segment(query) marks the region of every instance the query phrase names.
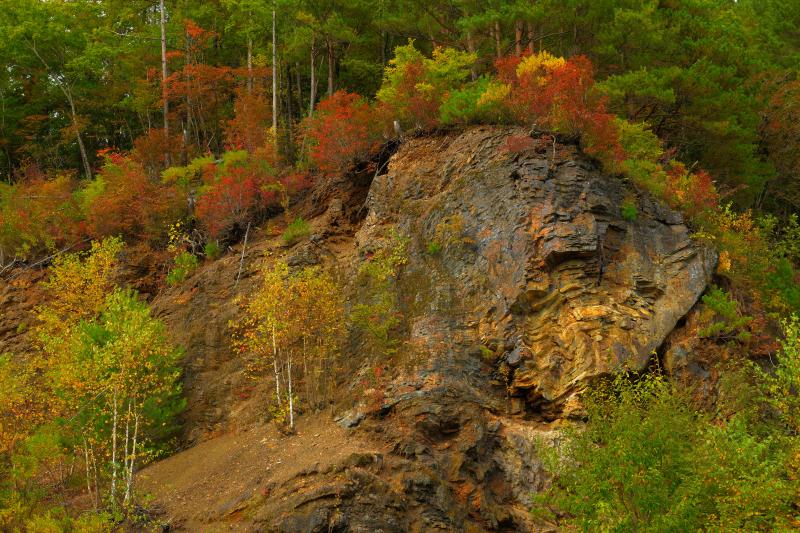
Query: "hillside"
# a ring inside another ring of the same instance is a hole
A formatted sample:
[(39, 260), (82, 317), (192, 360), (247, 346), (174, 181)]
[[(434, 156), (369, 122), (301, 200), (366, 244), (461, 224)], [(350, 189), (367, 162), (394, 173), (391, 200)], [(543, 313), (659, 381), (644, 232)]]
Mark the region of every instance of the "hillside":
[[(190, 400), (185, 438), (198, 444), (141, 472), (142, 488), (154, 494), (161, 520), (188, 531), (213, 525), (257, 531), (425, 531), (429, 530), (518, 531), (534, 527), (526, 511), (528, 498), (548, 480), (537, 457), (538, 438), (556, 441), (560, 424), (577, 409), (576, 393), (596, 377), (627, 368), (644, 369), (656, 348), (663, 355), (665, 339), (693, 307), (713, 274), (715, 254), (692, 241), (678, 214), (662, 207), (624, 181), (604, 175), (572, 146), (539, 140), (528, 150), (513, 154), (505, 150), (506, 138), (525, 132), (500, 128), (476, 128), (465, 132), (408, 140), (393, 157), (385, 172), (374, 178), (359, 218), (351, 222), (345, 211), (358, 213), (347, 180), (323, 194), (312, 192), (305, 205), (321, 214), (312, 219), (311, 241), (286, 249), (274, 239), (262, 238), (246, 251), (242, 281), (235, 287), (239, 256), (232, 254), (199, 270), (179, 288), (155, 297), (154, 310), (166, 321), (175, 340), (187, 347), (185, 387)], [(405, 332), (402, 346), (390, 360), (376, 360), (354, 351), (346, 357), (349, 369), (330, 409), (303, 414), (296, 435), (284, 436), (262, 425), (268, 388), (257, 382), (248, 399), (240, 398), (248, 383), (226, 340), (227, 323), (237, 312), (232, 295), (247, 292), (262, 265), (284, 256), (292, 264), (318, 262), (335, 264), (355, 292), (355, 273), (375, 240), (392, 230), (409, 236), (408, 262), (399, 281)], [(437, 255), (425, 249), (443, 220), (466, 220)], [(359, 383), (376, 365), (386, 369), (377, 399)], [(616, 206), (630, 194), (636, 195), (640, 215), (635, 222), (623, 221)]]
[(467, 1), (259, 0), (0, 0), (0, 267), (0, 531), (33, 533), (193, 531), (786, 531), (800, 529), (800, 107), (800, 8), (777, 0), (517, 0)]

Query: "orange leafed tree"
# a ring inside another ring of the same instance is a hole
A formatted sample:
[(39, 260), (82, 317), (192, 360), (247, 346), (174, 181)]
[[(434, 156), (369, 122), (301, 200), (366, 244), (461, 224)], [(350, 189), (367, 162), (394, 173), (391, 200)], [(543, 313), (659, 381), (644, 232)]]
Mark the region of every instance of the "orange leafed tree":
[(314, 117), (306, 120), (305, 129), (307, 137), (311, 144), (310, 156), (313, 163), (325, 173), (330, 175), (345, 171), (354, 163), (367, 158), (380, 144), (383, 127), (381, 121), (377, 120), (368, 102), (361, 96), (343, 91), (338, 91), (321, 102)]

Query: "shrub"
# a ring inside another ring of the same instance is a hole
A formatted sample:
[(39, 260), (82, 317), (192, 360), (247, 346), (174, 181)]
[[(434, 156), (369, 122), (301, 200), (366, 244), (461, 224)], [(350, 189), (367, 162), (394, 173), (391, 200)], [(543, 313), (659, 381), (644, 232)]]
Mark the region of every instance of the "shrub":
[(222, 254), (222, 250), (217, 241), (210, 241), (205, 244), (204, 249), (204, 254), (207, 258), (211, 260), (215, 260), (219, 258)]
[(432, 256), (438, 255), (442, 251), (442, 246), (439, 242), (435, 241), (431, 241), (427, 244), (426, 249), (427, 253)]
[(0, 266), (15, 258), (28, 259), (45, 252), (69, 245), (73, 245), (84, 236), (84, 226), (81, 221), (80, 208), (73, 195), (77, 183), (70, 174), (61, 174), (54, 178), (38, 177), (13, 184), (0, 183)]
[(206, 169), (204, 173), (205, 184), (201, 189), (196, 205), (196, 216), (210, 238), (217, 239), (237, 228), (243, 231), (248, 222), (252, 220), (270, 206), (275, 205), (276, 195), (276, 182), (273, 169), (268, 163), (249, 157), (246, 152), (227, 152), (223, 157), (222, 163)]
[(667, 170), (667, 180), (664, 195), (668, 202), (691, 218), (696, 218), (716, 209), (719, 204), (719, 196), (714, 186), (711, 176), (706, 171), (689, 172), (684, 165), (678, 162), (672, 162)]
[[(441, 105), (451, 92), (461, 89), (470, 72), (469, 68), (477, 61), (477, 55), (462, 52), (449, 48), (438, 48), (434, 50), (432, 58), (427, 58), (414, 47), (413, 40), (408, 45), (397, 47), (393, 58), (385, 72), (384, 82), (377, 94), (377, 99), (388, 111), (391, 118), (399, 120), (405, 128), (428, 129), (438, 125)], [(468, 92), (459, 97), (462, 101), (471, 97)]]
[(469, 83), (458, 89), (451, 90), (445, 98), (440, 109), (440, 121), (444, 124), (498, 123), (507, 121), (507, 113), (503, 103), (510, 88), (506, 85), (484, 76), (475, 82)]
[(585, 56), (578, 56), (567, 59), (553, 56), (546, 51), (521, 57), (513, 56), (499, 59), (496, 63), (499, 79), (507, 85), (505, 104), (509, 114), (519, 124), (537, 123), (560, 133), (571, 135), (580, 135), (586, 152), (600, 159), (604, 164), (612, 167), (618, 165), (624, 158), (618, 129), (613, 115), (607, 112), (605, 101), (595, 89), (591, 62)]
[(167, 282), (171, 285), (177, 285), (189, 277), (198, 267), (198, 258), (194, 255), (188, 252), (182, 252), (174, 258), (174, 267), (171, 269), (166, 278)]
[(134, 140), (134, 148), (131, 155), (142, 167), (150, 178), (155, 179), (167, 166), (167, 161), (173, 163), (180, 160), (181, 152), (183, 141), (180, 134), (174, 134), (170, 136), (166, 136), (163, 129), (150, 129), (147, 133), (139, 137)]
[(401, 322), (402, 316), (397, 305), (397, 279), (402, 268), (408, 262), (407, 251), (408, 239), (392, 232), (372, 255), (364, 261), (359, 269), (357, 281), (359, 289), (358, 302), (353, 308), (350, 317), (355, 329), (361, 336), (366, 353), (377, 360), (395, 355), (398, 345), (396, 331)]
[(717, 287), (712, 287), (702, 299), (706, 307), (701, 316), (701, 320), (707, 325), (699, 330), (698, 335), (702, 337), (709, 337), (724, 340), (736, 340), (744, 342), (750, 339), (751, 334), (746, 328), (753, 318), (749, 316), (743, 316), (739, 310), (739, 304), (725, 291)]
[(241, 88), (239, 88), (234, 103), (234, 118), (228, 121), (225, 129), (227, 150), (246, 150), (251, 153), (255, 152), (257, 148), (264, 148), (271, 139), (270, 132), (271, 108), (265, 97), (260, 91), (248, 92)]
[(778, 530), (788, 527), (792, 519), (792, 504), (798, 481), (786, 476), (785, 465), (791, 451), (784, 448), (779, 439), (750, 431), (740, 417), (714, 424), (703, 414), (693, 410), (682, 394), (664, 378), (657, 375), (646, 376), (636, 381), (623, 374), (610, 384), (593, 389), (587, 400), (588, 420), (584, 430), (568, 429), (560, 457), (553, 453), (546, 460), (555, 473), (553, 488), (535, 498), (535, 511), (556, 519), (560, 527), (568, 529), (615, 531)]
[(166, 239), (166, 231), (170, 223), (186, 215), (186, 200), (176, 187), (168, 185), (159, 185), (150, 178), (141, 164), (133, 157), (116, 154), (109, 157), (94, 181), (90, 182), (80, 192), (79, 197), (86, 219), (87, 229), (92, 238), (99, 239), (111, 236), (120, 236), (128, 240), (135, 240), (153, 243), (160, 243)]
[(638, 210), (635, 202), (631, 199), (625, 199), (621, 205), (620, 209), (620, 213), (623, 219), (627, 221), (632, 222), (636, 220), (638, 216)]
[(309, 154), (312, 162), (326, 174), (331, 175), (346, 171), (352, 164), (365, 159), (379, 146), (384, 125), (376, 117), (367, 101), (359, 95), (342, 91), (338, 91), (331, 96), (321, 101), (314, 116), (305, 121), (304, 127), (310, 146)]
[(288, 225), (282, 235), (282, 239), (285, 246), (291, 246), (309, 236), (310, 232), (310, 226), (306, 221), (299, 217)]
[(765, 385), (766, 400), (776, 411), (779, 417), (791, 433), (797, 434), (800, 429), (800, 398), (797, 393), (800, 388), (800, 320), (797, 315), (792, 315), (781, 322), (783, 337), (777, 356), (777, 365), (772, 373), (757, 369), (758, 373)]

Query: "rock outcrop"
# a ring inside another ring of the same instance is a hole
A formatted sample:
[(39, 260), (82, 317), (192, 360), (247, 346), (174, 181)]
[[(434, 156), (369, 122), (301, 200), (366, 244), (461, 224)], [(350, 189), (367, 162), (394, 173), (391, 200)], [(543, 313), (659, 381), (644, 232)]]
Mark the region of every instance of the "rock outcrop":
[[(466, 340), (492, 351), (513, 396), (523, 398), (528, 408), (557, 414), (589, 379), (625, 368), (640, 370), (704, 290), (714, 268), (716, 255), (692, 241), (680, 215), (638, 192), (619, 179), (604, 175), (573, 146), (555, 145), (551, 137), (540, 137), (525, 151), (513, 153), (506, 150), (506, 138), (525, 132), (481, 127), (458, 136), (415, 139), (400, 150), (387, 173), (375, 180), (368, 201), (370, 213), (356, 239), (366, 243), (372, 234), (384, 232), (387, 223), (416, 239), (418, 245), (406, 276), (431, 280), (409, 286), (415, 301), (425, 301), (428, 307), (413, 310), (411, 335), (429, 338), (429, 329), (449, 338), (463, 334)], [(424, 245), (441, 238), (442, 228), (452, 231), (438, 256), (426, 258)], [(634, 220), (624, 220), (619, 209), (625, 202), (636, 206)]]
[[(331, 260), (350, 279), (380, 241), (393, 232), (409, 237), (408, 260), (397, 282), (406, 338), (397, 357), (390, 362), (370, 360), (356, 348), (346, 357), (358, 369), (386, 366), (388, 378), (376, 407), (374, 395), (360, 398), (360, 377), (346, 384), (336, 418), (369, 449), (323, 468), (310, 468), (270, 489), (268, 495), (237, 511), (237, 524), (261, 531), (530, 531), (549, 527), (533, 521), (528, 511), (531, 494), (544, 487), (548, 479), (538, 458), (538, 447), (558, 439), (560, 422), (578, 409), (578, 394), (591, 380), (627, 368), (640, 371), (702, 294), (713, 272), (716, 255), (693, 241), (679, 214), (650, 199), (620, 178), (605, 175), (575, 146), (541, 134), (527, 142), (506, 144), (510, 136), (529, 136), (521, 129), (482, 127), (459, 132), (410, 139), (402, 144), (383, 174), (375, 176), (362, 210), (352, 204), (353, 196), (317, 193), (308, 212), (318, 214), (311, 246), (302, 245), (284, 254), (295, 264)], [(166, 299), (155, 306), (173, 327), (231, 315), (221, 310), (198, 318), (185, 310), (176, 312)], [(209, 324), (181, 337), (185, 345), (218, 344), (220, 329)], [(261, 245), (257, 261), (249, 262), (244, 278), (282, 251)], [(204, 374), (194, 372), (192, 386), (199, 386)], [(207, 300), (203, 309), (214, 309), (216, 303)], [(619, 206), (629, 205), (624, 218)], [(205, 330), (215, 338), (203, 340)]]

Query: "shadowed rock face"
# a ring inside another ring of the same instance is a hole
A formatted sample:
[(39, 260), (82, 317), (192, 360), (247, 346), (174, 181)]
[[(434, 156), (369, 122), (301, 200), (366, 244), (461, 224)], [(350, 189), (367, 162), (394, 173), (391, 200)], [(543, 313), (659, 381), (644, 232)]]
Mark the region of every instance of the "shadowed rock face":
[[(461, 337), (493, 351), (497, 368), (507, 381), (512, 395), (547, 413), (570, 407), (570, 398), (589, 379), (624, 368), (642, 369), (656, 349), (699, 298), (712, 274), (717, 256), (692, 241), (680, 215), (640, 194), (619, 179), (604, 175), (573, 146), (555, 145), (550, 137), (535, 138), (531, 148), (515, 154), (505, 149), (508, 136), (526, 133), (507, 129), (478, 128), (454, 137), (413, 139), (394, 157), (389, 173), (376, 179), (368, 199), (370, 213), (359, 237), (365, 242), (387, 222), (416, 239), (418, 248), (441, 237), (443, 228), (451, 230), (450, 241), (435, 258), (426, 257), (422, 249), (412, 256), (409, 269), (411, 278), (431, 278), (431, 282), (412, 284), (413, 300), (428, 302), (428, 308), (412, 309), (411, 341), (428, 342), (432, 330), (451, 339)], [(627, 201), (636, 204), (637, 215), (632, 222), (622, 218), (619, 207)]]

